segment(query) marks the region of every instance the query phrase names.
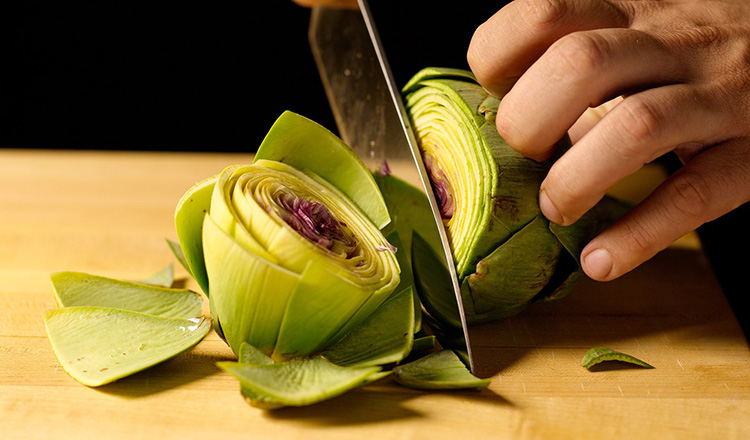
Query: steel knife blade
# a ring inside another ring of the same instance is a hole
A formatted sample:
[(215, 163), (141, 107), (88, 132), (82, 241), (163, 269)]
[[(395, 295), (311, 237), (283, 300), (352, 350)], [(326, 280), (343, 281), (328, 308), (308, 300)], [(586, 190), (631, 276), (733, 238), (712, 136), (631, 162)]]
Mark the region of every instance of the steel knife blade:
[[(473, 372), (474, 362), (458, 280), (448, 238), (442, 222), (438, 203), (434, 193), (409, 119), (366, 0), (358, 0), (359, 9), (341, 9), (319, 6), (312, 9), (309, 33), (311, 48), (341, 137), (363, 160), (371, 170), (393, 176), (419, 189), (425, 198), (425, 216), (429, 221), (421, 222), (413, 231), (421, 237), (438, 237), (430, 242), (433, 256), (438, 264), (427, 263), (421, 259), (412, 262), (417, 289), (435, 334), (442, 346), (458, 352)], [(390, 199), (389, 188), (382, 188), (386, 202)], [(423, 241), (408, 240), (412, 249)], [(428, 295), (434, 307), (427, 307), (424, 300)], [(435, 303), (439, 303), (440, 314), (435, 312)], [(410, 219), (394, 218), (396, 222)]]

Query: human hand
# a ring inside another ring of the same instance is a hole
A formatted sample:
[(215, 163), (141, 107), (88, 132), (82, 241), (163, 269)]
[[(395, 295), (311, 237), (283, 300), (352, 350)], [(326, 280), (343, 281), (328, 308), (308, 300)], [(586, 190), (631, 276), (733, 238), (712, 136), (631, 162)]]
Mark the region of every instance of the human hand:
[(624, 98), (557, 160), (541, 186), (539, 203), (543, 213), (553, 222), (569, 225), (596, 204), (612, 185), (663, 154), (673, 150), (685, 165), (625, 216), (590, 242), (580, 255), (584, 270), (593, 280), (612, 280), (640, 265), (681, 236), (750, 200), (750, 2), (741, 0), (626, 1), (586, 0), (517, 0), (507, 5), (477, 29), (468, 51), (468, 61), (479, 82), (495, 96), (504, 96), (497, 113), (497, 129), (510, 145), (524, 155), (539, 160), (550, 157), (554, 142), (566, 133), (587, 108), (597, 106), (621, 94)]

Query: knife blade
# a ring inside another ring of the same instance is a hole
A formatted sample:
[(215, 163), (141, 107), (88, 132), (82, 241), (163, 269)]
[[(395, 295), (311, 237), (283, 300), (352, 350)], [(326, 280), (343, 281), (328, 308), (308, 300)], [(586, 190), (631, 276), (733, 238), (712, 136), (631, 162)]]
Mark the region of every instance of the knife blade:
[[(434, 193), (409, 119), (366, 0), (358, 0), (359, 9), (339, 9), (317, 6), (312, 9), (309, 32), (309, 40), (340, 136), (360, 157), (371, 170), (392, 175), (419, 189), (425, 198), (424, 213), (431, 221), (421, 223), (415, 233), (422, 237), (431, 236), (439, 238), (430, 242), (433, 256), (438, 260), (436, 265), (415, 261), (413, 267), (417, 288), (433, 331), (442, 345), (459, 353), (471, 371), (475, 371), (473, 358), (459, 284), (448, 238), (442, 222), (438, 203)], [(429, 313), (437, 302), (442, 313)], [(429, 308), (424, 300), (428, 295), (433, 306)], [(416, 238), (410, 241), (412, 249), (418, 245)], [(386, 202), (391, 198), (385, 193)]]

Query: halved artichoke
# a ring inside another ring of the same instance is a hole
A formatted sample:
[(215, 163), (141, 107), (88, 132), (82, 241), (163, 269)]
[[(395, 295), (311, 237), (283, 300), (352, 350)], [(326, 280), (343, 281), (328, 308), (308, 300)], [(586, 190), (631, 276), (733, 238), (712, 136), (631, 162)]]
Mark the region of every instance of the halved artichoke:
[[(237, 354), (242, 343), (250, 344), (278, 361), (319, 353), (340, 339), (374, 312), (393, 292), (399, 283), (399, 267), (394, 251), (375, 223), (385, 224), (389, 221), (387, 211), (370, 172), (350, 149), (324, 128), (294, 113), (287, 112), (282, 115), (264, 140), (252, 165), (230, 166), (213, 178), (200, 183), (188, 191), (178, 204), (176, 215), (178, 237), (192, 274), (203, 278), (199, 282), (208, 296), (214, 321), (230, 346)], [(296, 163), (306, 153), (308, 158)]]
[(538, 204), (538, 194), (540, 186), (554, 160), (571, 145), (567, 135), (557, 143), (555, 156), (544, 162), (537, 162), (520, 155), (502, 139), (495, 128), (495, 118), (499, 100), (480, 86), (470, 72), (458, 69), (426, 68), (417, 73), (404, 87), (406, 106), (416, 132), (420, 149), (438, 201), (453, 253), (468, 322), (480, 322), (505, 318), (518, 313), (533, 301), (559, 298), (567, 294), (582, 273), (578, 258), (586, 242), (624, 211), (625, 206), (611, 199), (606, 199), (572, 226), (564, 227), (551, 223), (541, 214)]

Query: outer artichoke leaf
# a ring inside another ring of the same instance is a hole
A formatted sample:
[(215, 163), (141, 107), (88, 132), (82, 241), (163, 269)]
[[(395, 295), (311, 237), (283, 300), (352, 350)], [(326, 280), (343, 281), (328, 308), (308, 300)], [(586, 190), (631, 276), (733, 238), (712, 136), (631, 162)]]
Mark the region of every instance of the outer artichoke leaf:
[(174, 282), (174, 266), (170, 263), (161, 270), (155, 273), (148, 278), (141, 281), (142, 283), (156, 286), (167, 287), (167, 288), (171, 287)]
[(412, 347), (412, 353), (420, 353), (429, 351), (435, 349), (437, 341), (435, 335), (428, 335), (414, 339)]
[(257, 403), (259, 407), (304, 406), (335, 397), (345, 392), (370, 382), (376, 377), (382, 377), (379, 367), (339, 367), (320, 356), (309, 358), (300, 358), (282, 363), (267, 365), (244, 364), (232, 362), (218, 362), (218, 366), (239, 380), (243, 394), (250, 399), (251, 404)]
[(395, 230), (386, 236), (389, 243), (397, 249), (396, 256), (399, 266), (401, 270), (400, 275), (400, 283), (393, 292), (400, 292), (405, 289), (411, 289), (414, 304), (413, 308), (414, 318), (413, 333), (417, 333), (422, 327), (421, 304), (415, 290), (413, 272), (410, 262), (410, 256), (404, 248), (397, 230)]
[(180, 244), (176, 241), (168, 239), (166, 239), (167, 244), (180, 264), (183, 266), (190, 276), (194, 276), (193, 275)]
[(67, 271), (52, 274), (51, 278), (58, 306), (62, 307), (81, 306), (108, 307), (132, 311), (167, 318), (192, 318), (200, 315), (202, 308), (202, 299), (197, 293), (184, 289), (175, 289), (134, 282), (118, 280), (84, 273)]
[(411, 261), (411, 243), (413, 231), (419, 230), (424, 240), (437, 252), (442, 251), (440, 236), (436, 228), (424, 228), (423, 225), (433, 223), (434, 219), (428, 198), (422, 190), (393, 175), (385, 175), (375, 174), (375, 180), (386, 201), (392, 221), (382, 232), (388, 236), (395, 230), (401, 242), (401, 246), (397, 246), (400, 252), (403, 248), (409, 262)]
[(462, 324), (455, 296), (451, 287), (452, 283), (448, 269), (445, 265), (445, 261), (437, 256), (432, 247), (422, 238), (420, 234), (414, 231), (412, 239), (412, 255), (413, 269), (416, 291), (426, 312), (445, 326), (444, 331), (448, 332), (452, 329), (462, 334)]
[(234, 240), (214, 222), (211, 216), (206, 215), (203, 232), (206, 265), (213, 291), (210, 301), (213, 316), (221, 316), (221, 329), (226, 340), (235, 353), (239, 351), (241, 344), (246, 342), (256, 347), (265, 353), (270, 354), (274, 347), (289, 298), (299, 282), (300, 276), (253, 254)]
[[(275, 349), (272, 358), (278, 361), (319, 353), (334, 336), (374, 293), (320, 268), (310, 264), (302, 274), (300, 280), (290, 298), (284, 315)], [(378, 305), (372, 304), (371, 314)]]
[(239, 362), (244, 364), (263, 365), (269, 365), (277, 363), (271, 358), (258, 349), (251, 345), (247, 343), (242, 343), (238, 354)]
[(349, 197), (380, 230), (390, 222), (387, 208), (372, 175), (360, 158), (336, 136), (324, 127), (310, 120), (292, 112), (286, 111), (276, 121), (264, 139), (255, 156), (255, 160), (264, 159), (286, 163), (300, 170), (308, 169), (325, 179)]
[(381, 365), (398, 362), (404, 358), (411, 350), (413, 338), (414, 306), (412, 287), (407, 287), (387, 300), (369, 317), (360, 325), (322, 353), (329, 361), (341, 366), (355, 366), (359, 367)]
[(603, 347), (593, 347), (586, 352), (581, 362), (582, 366), (588, 369), (602, 362), (611, 361), (618, 361), (628, 363), (649, 369), (655, 368), (652, 365), (631, 355)]
[(68, 307), (47, 312), (45, 316), (45, 327), (53, 349), (64, 370), (80, 383), (93, 387), (103, 385), (145, 369), (175, 356), (195, 346), (210, 331), (210, 321), (204, 318), (180, 319), (163, 318), (118, 309), (93, 307)]
[(208, 297), (209, 293), (208, 279), (203, 258), (202, 227), (205, 213), (209, 211), (213, 190), (218, 176), (214, 176), (198, 183), (188, 190), (179, 201), (175, 213), (175, 223), (178, 239), (186, 262), (189, 267), (189, 271), (203, 291)]
[[(462, 284), (462, 295), (464, 295), (464, 304), (473, 304), (473, 310), (467, 310), (467, 320), (474, 322), (483, 321), (487, 319), (500, 319), (514, 315), (524, 309), (547, 284), (555, 271), (563, 247), (548, 229), (548, 221), (539, 215), (531, 222), (496, 249), (487, 257), (477, 264), (476, 272), (465, 278)], [(512, 262), (513, 270), (508, 269), (508, 262)]]
[(400, 384), (408, 387), (420, 389), (451, 389), (480, 388), (487, 387), (490, 383), (490, 379), (481, 379), (471, 374), (464, 364), (452, 350), (440, 350), (412, 362), (395, 367), (393, 371), (395, 380)]

